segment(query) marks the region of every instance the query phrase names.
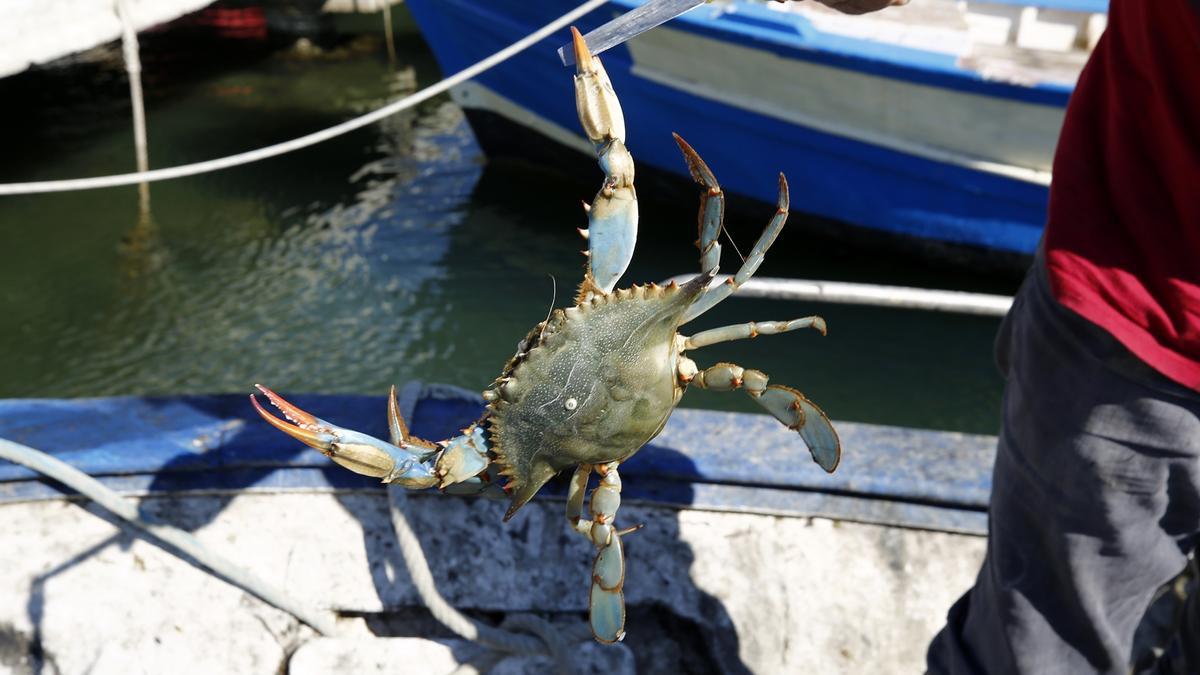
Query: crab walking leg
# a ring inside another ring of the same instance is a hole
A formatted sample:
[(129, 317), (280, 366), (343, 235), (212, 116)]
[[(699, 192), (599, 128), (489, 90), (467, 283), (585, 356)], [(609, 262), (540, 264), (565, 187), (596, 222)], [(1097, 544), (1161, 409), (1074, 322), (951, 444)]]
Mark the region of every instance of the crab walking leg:
[(605, 178), (601, 188), (590, 206), (585, 204), (590, 227), (579, 232), (588, 240), (588, 279), (595, 288), (604, 293), (610, 292), (625, 271), (632, 257), (637, 236), (638, 210), (634, 181), (634, 165), (632, 157), (625, 146), (625, 124), (619, 101), (599, 58), (591, 55), (580, 32), (572, 27), (573, 44), (576, 53), (577, 73), (574, 78), (578, 116), (585, 133), (594, 146)]
[(715, 391), (729, 391), (741, 389), (783, 424), (799, 433), (812, 455), (814, 461), (825, 471), (831, 473), (837, 468), (841, 457), (840, 441), (835, 430), (824, 412), (797, 390), (781, 385), (768, 385), (768, 376), (761, 371), (743, 368), (733, 363), (719, 363), (702, 371), (697, 371), (697, 367), (691, 359), (681, 356), (678, 365), (680, 379), (688, 384)]
[(824, 335), (826, 334), (826, 323), (821, 316), (810, 316), (789, 321), (755, 322), (725, 326), (704, 331), (689, 337), (679, 336), (681, 343), (681, 351), (691, 350), (722, 342), (752, 338), (762, 335), (772, 335), (810, 327), (814, 328)]
[(574, 529), (594, 544), (598, 552), (593, 564), (589, 604), (590, 624), (595, 638), (602, 643), (613, 643), (624, 638), (625, 609), (623, 587), (625, 573), (621, 536), (640, 528), (617, 531), (613, 523), (620, 504), (621, 483), (616, 462), (593, 467), (600, 476), (600, 483), (591, 493), (589, 505), (592, 519), (582, 519), (583, 499), (592, 465), (580, 465), (573, 475), (568, 489), (567, 516)]
[(737, 273), (723, 284), (708, 289), (685, 313), (681, 323), (686, 323), (700, 316), (733, 293), (754, 274), (762, 263), (766, 252), (774, 242), (787, 220), (789, 205), (789, 194), (786, 179), (782, 173), (779, 176), (779, 190), (776, 211)]
[[(592, 471), (592, 464), (579, 464), (574, 472), (568, 486), (568, 492), (566, 516), (572, 527), (577, 529), (582, 518), (584, 500), (589, 477)], [(579, 530), (581, 534), (590, 539), (590, 524), (587, 531)], [(591, 521), (581, 521), (589, 523)]]
[(395, 388), (391, 390), (388, 405), (390, 443), (359, 432), (343, 428), (311, 415), (264, 386), (257, 385), (259, 389), (287, 420), (280, 419), (261, 406), (255, 396), (250, 397), (253, 405), (263, 419), (281, 431), (326, 455), (336, 463), (354, 472), (412, 489), (421, 489), (436, 486), (444, 489), (454, 485), (463, 484), (454, 491), (459, 494), (487, 492), (494, 479), (490, 472), (489, 447), (483, 430), (474, 424), (459, 435), (439, 445), (410, 435), (400, 415)]
[(715, 275), (719, 266), (721, 247), (718, 240), (723, 224), (725, 204), (724, 194), (711, 170), (691, 146), (677, 134), (673, 133), (673, 137), (683, 154), (691, 175), (695, 181), (705, 188), (701, 195), (698, 219), (698, 238), (696, 244), (701, 253), (701, 273)]

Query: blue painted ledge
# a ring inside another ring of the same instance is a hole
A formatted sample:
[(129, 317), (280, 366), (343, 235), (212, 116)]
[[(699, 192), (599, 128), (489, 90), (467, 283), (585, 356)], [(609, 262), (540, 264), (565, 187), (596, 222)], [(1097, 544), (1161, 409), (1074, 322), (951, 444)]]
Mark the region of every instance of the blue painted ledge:
[[(820, 517), (958, 532), (984, 534), (995, 437), (844, 422), (836, 423), (843, 442), (843, 461), (835, 475), (824, 474), (811, 460), (800, 439), (766, 415), (678, 409), (660, 436), (622, 466), (625, 501), (702, 509)], [(243, 394), (160, 398), (113, 398), (65, 400), (0, 400), (0, 436), (50, 453), (127, 494), (303, 490), (382, 490), (379, 483), (333, 466), (326, 458), (282, 435), (259, 420)], [(446, 438), (478, 417), (483, 403), (475, 393), (448, 386), (410, 383), (400, 398), (414, 435), (432, 439)], [(386, 438), (386, 409), (383, 397), (287, 394), (299, 406), (342, 425)], [(0, 463), (0, 503), (61, 497), (63, 488), (21, 467)], [(563, 497), (562, 482), (550, 484), (543, 494)]]

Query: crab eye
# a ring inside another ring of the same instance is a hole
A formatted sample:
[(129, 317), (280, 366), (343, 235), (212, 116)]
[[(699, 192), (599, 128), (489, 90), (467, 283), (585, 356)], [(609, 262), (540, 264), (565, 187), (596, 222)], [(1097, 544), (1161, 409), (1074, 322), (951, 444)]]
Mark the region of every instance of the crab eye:
[(567, 399), (564, 404), (566, 410), (571, 411), (575, 410), (579, 404), (576, 399), (572, 397)]

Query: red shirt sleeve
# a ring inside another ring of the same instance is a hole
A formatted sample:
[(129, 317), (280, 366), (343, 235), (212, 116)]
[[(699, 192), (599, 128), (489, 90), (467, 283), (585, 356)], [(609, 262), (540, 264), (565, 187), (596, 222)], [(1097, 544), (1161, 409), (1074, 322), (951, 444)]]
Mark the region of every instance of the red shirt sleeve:
[(1070, 102), (1055, 158), (1044, 247), (1052, 291), (1061, 303), (1106, 330), (1154, 369), (1185, 386), (1200, 391), (1200, 7), (1198, 0), (1111, 0), (1108, 26), (1081, 77)]

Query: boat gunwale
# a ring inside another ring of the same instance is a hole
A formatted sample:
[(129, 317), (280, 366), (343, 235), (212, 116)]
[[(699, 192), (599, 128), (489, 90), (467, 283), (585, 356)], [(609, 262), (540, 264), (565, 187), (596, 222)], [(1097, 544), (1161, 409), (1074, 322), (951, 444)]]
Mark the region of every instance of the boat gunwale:
[[(767, 415), (686, 409), (677, 410), (661, 435), (624, 467), (627, 501), (670, 508), (833, 519), (903, 527), (980, 534), (986, 529), (986, 507), (994, 439), (990, 436), (843, 422), (839, 424), (844, 442), (855, 448), (850, 465), (833, 477), (821, 473), (808, 461), (802, 445)], [(253, 426), (253, 412), (239, 394), (222, 396), (61, 400), (0, 400), (0, 435), (48, 452), (86, 472), (121, 494), (143, 496), (317, 492), (383, 492), (379, 482), (339, 469), (318, 453), (274, 437), (271, 429)], [(479, 395), (455, 386), (410, 382), (400, 400), (415, 433), (438, 438), (477, 416), (484, 403)], [(75, 498), (56, 484), (23, 467), (0, 466), (0, 504)], [(315, 395), (305, 403), (327, 403), (336, 419), (351, 415), (378, 427), (384, 424), (371, 413), (382, 406), (379, 397)], [(69, 430), (54, 420), (86, 417), (97, 412), (111, 415), (95, 437), (71, 450), (53, 447)], [(560, 484), (546, 491), (551, 498), (563, 498), (564, 490)], [(236, 429), (214, 438), (212, 429)]]
[[(990, 78), (977, 71), (960, 65), (955, 55), (824, 32), (815, 27), (809, 19), (797, 13), (785, 13), (751, 5), (738, 4), (735, 12), (723, 7), (702, 7), (685, 13), (666, 25), (670, 28), (769, 52), (781, 58), (810, 62), (898, 80), (991, 97), (1056, 107), (1064, 107), (1075, 85), (1053, 82), (1024, 83)], [(642, 4), (636, 0), (612, 0), (614, 4), (628, 9)], [(754, 24), (738, 22), (738, 16), (754, 19)], [(470, 7), (472, 3), (462, 0), (450, 0), (461, 6)]]

